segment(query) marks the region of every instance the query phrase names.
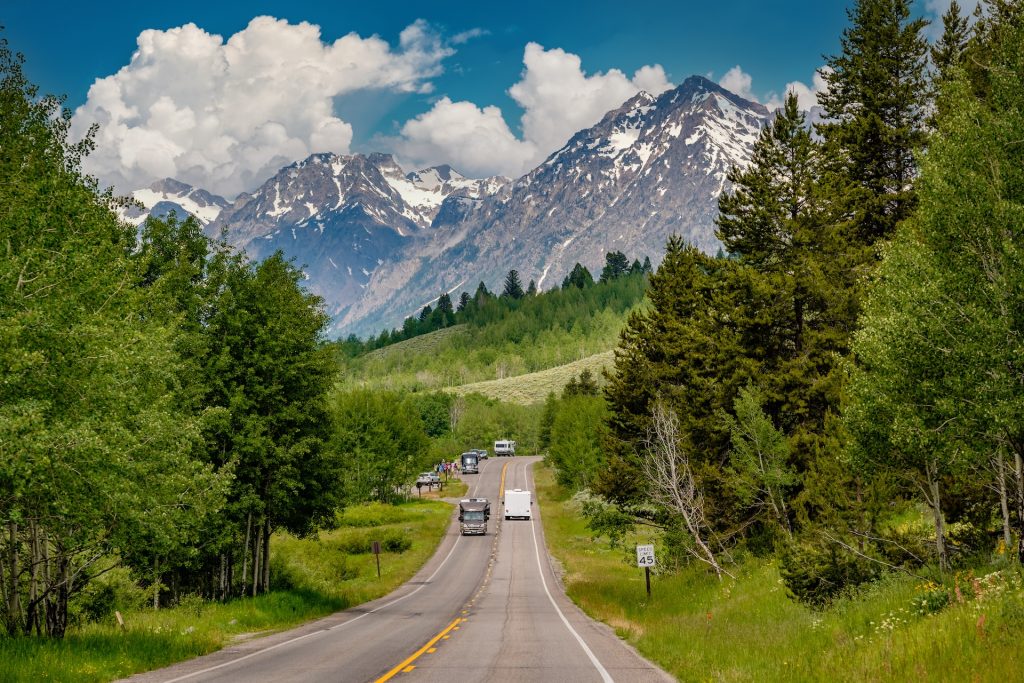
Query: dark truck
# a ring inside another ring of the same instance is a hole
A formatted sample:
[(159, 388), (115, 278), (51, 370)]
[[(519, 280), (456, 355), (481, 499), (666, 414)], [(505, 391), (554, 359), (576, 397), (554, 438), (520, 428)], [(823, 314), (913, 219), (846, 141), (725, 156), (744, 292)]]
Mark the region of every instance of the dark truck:
[(479, 454), (475, 451), (470, 451), (468, 452), (462, 453), (460, 466), (463, 473), (479, 473)]
[(461, 535), (467, 535), (474, 534), (485, 535), (487, 531), (487, 522), (489, 518), (490, 510), (489, 500), (480, 498), (461, 499), (459, 506), (459, 516)]

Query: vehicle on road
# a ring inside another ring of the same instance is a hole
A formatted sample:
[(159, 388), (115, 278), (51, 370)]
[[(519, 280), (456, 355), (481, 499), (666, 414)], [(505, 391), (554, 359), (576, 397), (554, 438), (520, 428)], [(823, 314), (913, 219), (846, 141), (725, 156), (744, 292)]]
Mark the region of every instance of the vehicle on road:
[(515, 448), (516, 442), (511, 440), (500, 440), (494, 442), (494, 448), (493, 448), (495, 456), (515, 456)]
[(476, 498), (460, 500), (459, 511), (460, 530), (462, 535), (478, 534), (485, 535), (487, 531), (487, 523), (490, 512), (490, 505), (488, 499)]
[(471, 473), (475, 474), (479, 472), (478, 466), (479, 462), (479, 454), (475, 451), (469, 451), (461, 454), (460, 458), (461, 460), (460, 466), (463, 473), (467, 474)]
[(431, 487), (435, 485), (440, 485), (440, 477), (438, 473), (432, 471), (420, 473), (417, 478), (416, 483), (417, 486), (426, 486)]
[(485, 449), (471, 449), (478, 454), (480, 460), (486, 460), (488, 457), (488, 451)]
[(508, 520), (513, 518), (532, 519), (532, 494), (529, 490), (516, 489), (504, 491), (504, 518)]

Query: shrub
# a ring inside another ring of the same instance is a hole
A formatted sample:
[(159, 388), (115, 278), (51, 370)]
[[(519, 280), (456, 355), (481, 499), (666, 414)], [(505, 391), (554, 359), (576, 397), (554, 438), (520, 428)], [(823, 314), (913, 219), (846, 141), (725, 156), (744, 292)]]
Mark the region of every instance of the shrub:
[(785, 545), (780, 557), (780, 571), (783, 581), (791, 596), (800, 602), (816, 608), (824, 607), (841, 594), (859, 585), (877, 579), (879, 574), (878, 565), (845, 550), (831, 542), (824, 542), (820, 539), (805, 538)]

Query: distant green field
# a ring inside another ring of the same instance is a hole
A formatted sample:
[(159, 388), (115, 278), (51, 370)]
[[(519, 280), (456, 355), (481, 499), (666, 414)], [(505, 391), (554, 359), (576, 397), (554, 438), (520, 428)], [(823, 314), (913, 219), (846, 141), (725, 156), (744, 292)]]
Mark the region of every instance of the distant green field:
[(614, 361), (614, 351), (606, 351), (563, 365), (537, 372), (502, 379), (479, 382), (453, 387), (448, 391), (461, 395), (476, 393), (498, 400), (511, 403), (528, 404), (543, 402), (550, 391), (559, 395), (567, 383), (587, 368), (592, 372), (599, 385), (604, 383), (602, 371), (611, 367)]

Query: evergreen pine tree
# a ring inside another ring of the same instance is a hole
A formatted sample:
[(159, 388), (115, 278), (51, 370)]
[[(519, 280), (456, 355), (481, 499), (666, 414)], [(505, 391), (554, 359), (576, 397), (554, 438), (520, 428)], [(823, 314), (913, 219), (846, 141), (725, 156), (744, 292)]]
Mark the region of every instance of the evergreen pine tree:
[(468, 292), (463, 292), (460, 296), (458, 306), (456, 311), (460, 313), (464, 311), (469, 304), (471, 300), (471, 298)]
[(827, 58), (827, 68), (820, 73), (829, 87), (817, 96), (825, 110), (826, 122), (817, 127), (829, 146), (828, 158), (835, 160), (837, 170), (849, 179), (858, 192), (852, 208), (855, 212), (855, 227), (858, 238), (868, 245), (891, 236), (896, 224), (910, 215), (915, 207), (915, 195), (912, 184), (917, 172), (916, 156), (922, 149), (926, 140), (927, 90), (925, 77), (928, 47), (920, 32), (927, 23), (922, 19), (910, 19), (910, 0), (857, 0), (847, 14), (851, 25), (842, 33), (840, 54)]
[(507, 298), (516, 300), (521, 299), (524, 295), (524, 291), (520, 279), (518, 271), (512, 268), (507, 275), (504, 282), (504, 289), (502, 294), (502, 298)]
[(933, 66), (935, 70), (935, 80), (940, 81), (948, 79), (950, 75), (950, 70), (961, 63), (969, 35), (968, 17), (961, 15), (961, 8), (956, 0), (952, 0), (949, 9), (942, 15), (943, 33), (930, 50)]
[(643, 272), (649, 274), (653, 273), (653, 267), (649, 256), (645, 256), (642, 268)]
[(427, 305), (421, 310), (421, 312), (419, 316), (419, 320), (421, 323), (426, 322), (430, 318), (432, 311), (431, 306)]
[(562, 284), (562, 288), (566, 289), (570, 287), (575, 287), (583, 289), (594, 284), (593, 278), (589, 270), (581, 264), (577, 262), (571, 271), (566, 277)]
[(535, 281), (531, 279), (526, 292), (527, 296), (536, 296), (538, 292), (538, 289)]
[(600, 282), (607, 282), (622, 276), (629, 272), (629, 263), (625, 254), (620, 251), (610, 252), (606, 254), (606, 262), (600, 277)]

